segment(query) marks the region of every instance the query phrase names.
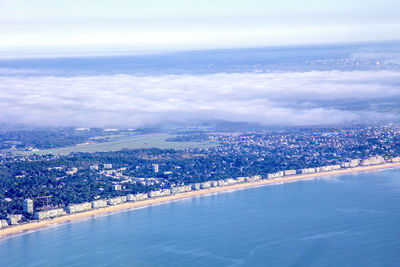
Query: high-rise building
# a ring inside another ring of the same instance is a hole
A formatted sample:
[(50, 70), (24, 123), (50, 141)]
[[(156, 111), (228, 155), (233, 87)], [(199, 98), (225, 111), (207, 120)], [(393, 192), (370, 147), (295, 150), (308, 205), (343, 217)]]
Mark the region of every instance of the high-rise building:
[(28, 213), (32, 213), (34, 212), (34, 208), (33, 201), (32, 199), (25, 199), (23, 203), (23, 210)]
[(154, 173), (158, 173), (159, 171), (159, 165), (157, 164), (152, 164), (152, 168)]

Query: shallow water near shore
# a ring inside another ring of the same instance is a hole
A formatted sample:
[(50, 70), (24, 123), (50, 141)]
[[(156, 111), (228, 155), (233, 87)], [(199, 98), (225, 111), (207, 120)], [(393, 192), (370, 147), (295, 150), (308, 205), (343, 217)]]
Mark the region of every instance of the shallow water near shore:
[(176, 201), (60, 225), (21, 235), (11, 237), (0, 241), (0, 266), (183, 266), (331, 266), (396, 266), (400, 260), (400, 168), (381, 171), (342, 175), (226, 192)]

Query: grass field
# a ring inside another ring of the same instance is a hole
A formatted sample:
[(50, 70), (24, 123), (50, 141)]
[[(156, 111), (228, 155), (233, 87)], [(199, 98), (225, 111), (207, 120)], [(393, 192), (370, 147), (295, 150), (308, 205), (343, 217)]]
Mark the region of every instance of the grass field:
[(217, 145), (217, 143), (208, 141), (204, 142), (167, 142), (166, 139), (174, 136), (166, 134), (164, 135), (129, 135), (121, 136), (121, 135), (113, 137), (113, 140), (105, 142), (83, 145), (66, 147), (34, 151), (16, 151), (15, 154), (22, 155), (29, 155), (33, 154), (42, 155), (48, 154), (61, 155), (67, 155), (73, 152), (100, 152), (115, 151), (123, 149), (150, 148), (157, 148), (166, 149), (170, 148), (180, 150), (180, 149), (195, 148), (206, 148)]

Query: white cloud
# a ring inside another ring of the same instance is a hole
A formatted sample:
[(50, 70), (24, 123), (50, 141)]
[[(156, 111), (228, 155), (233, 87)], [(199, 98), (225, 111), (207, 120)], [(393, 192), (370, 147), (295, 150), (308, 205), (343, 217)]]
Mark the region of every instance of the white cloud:
[(372, 100), (383, 97), (392, 98), (400, 97), (398, 82), (399, 73), (388, 71), (368, 71), (346, 72), (335, 71), (298, 73), (250, 73), (199, 75), (133, 76), (127, 75), (55, 77), (45, 76), (28, 76), (0, 77), (0, 121), (46, 125), (97, 126), (142, 126), (169, 120), (174, 121), (220, 119), (257, 122), (264, 124), (303, 125), (328, 124), (357, 121), (369, 116), (375, 119), (390, 118), (392, 114), (382, 114), (336, 107), (332, 103), (339, 105), (344, 101), (358, 101)]

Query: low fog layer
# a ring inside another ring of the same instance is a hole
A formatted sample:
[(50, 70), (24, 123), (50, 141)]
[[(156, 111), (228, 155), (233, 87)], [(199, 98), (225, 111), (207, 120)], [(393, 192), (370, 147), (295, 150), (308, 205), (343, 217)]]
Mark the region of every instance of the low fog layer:
[(394, 120), (398, 111), (378, 106), (394, 99), (400, 99), (400, 73), (393, 71), (358, 71), (352, 72), (330, 71), (315, 71), (302, 73), (293, 72), (283, 73), (251, 73), (199, 75), (133, 76), (129, 75), (115, 75), (67, 77), (26, 76), (0, 77), (0, 122), (13, 123), (23, 123), (39, 125), (100, 127), (107, 126), (121, 126), (132, 127), (149, 126), (165, 121), (174, 121), (222, 119), (223, 120), (256, 122), (266, 125), (321, 125), (354, 122), (361, 122), (367, 120)]

